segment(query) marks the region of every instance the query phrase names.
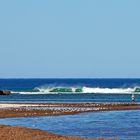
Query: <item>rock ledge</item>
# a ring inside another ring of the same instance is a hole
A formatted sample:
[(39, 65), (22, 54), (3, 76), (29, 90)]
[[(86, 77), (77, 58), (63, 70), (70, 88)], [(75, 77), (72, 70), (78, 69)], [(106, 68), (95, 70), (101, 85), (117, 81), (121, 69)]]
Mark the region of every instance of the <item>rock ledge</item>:
[(12, 93), (8, 90), (0, 90), (0, 95), (10, 95)]

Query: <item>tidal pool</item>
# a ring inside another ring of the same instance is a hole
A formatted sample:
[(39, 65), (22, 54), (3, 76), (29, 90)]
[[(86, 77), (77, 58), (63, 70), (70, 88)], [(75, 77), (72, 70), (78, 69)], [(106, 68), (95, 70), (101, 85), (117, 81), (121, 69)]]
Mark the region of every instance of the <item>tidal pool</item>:
[(78, 136), (86, 138), (96, 138), (100, 137), (109, 138), (118, 138), (122, 140), (140, 140), (140, 111), (138, 110), (135, 110), (131, 111), (106, 111), (102, 112), (84, 113), (73, 115), (58, 116), (38, 117), (32, 117), (12, 118), (0, 119), (0, 124), (4, 125), (21, 126), (27, 127), (30, 128), (36, 128), (50, 132), (69, 136)]

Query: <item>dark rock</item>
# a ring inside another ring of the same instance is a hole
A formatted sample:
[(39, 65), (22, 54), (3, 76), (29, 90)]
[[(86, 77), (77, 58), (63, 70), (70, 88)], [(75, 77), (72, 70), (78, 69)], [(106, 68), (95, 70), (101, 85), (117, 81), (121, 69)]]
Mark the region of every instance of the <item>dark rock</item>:
[(0, 95), (10, 95), (12, 93), (10, 91), (6, 90), (0, 90)]

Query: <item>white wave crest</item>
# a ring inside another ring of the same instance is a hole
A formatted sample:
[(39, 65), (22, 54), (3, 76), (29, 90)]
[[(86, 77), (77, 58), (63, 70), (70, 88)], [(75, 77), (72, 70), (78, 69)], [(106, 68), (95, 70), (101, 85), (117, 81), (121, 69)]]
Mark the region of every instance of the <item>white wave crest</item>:
[(15, 91), (17, 92), (13, 91), (10, 93), (15, 94), (28, 94), (26, 95), (31, 94), (35, 95), (40, 94), (45, 94), (42, 92), (31, 92), (21, 91), (23, 92), (19, 91), (21, 92)]
[(86, 93), (130, 93), (134, 92), (134, 88), (97, 88), (83, 87), (83, 92)]
[[(97, 88), (87, 87), (82, 87), (82, 93), (129, 93), (127, 94), (134, 92), (135, 88), (103, 88), (95, 87)], [(38, 88), (39, 91), (45, 93), (50, 93), (50, 90), (53, 88)], [(75, 87), (71, 87), (71, 88), (73, 92), (73, 94), (76, 88)]]
[[(82, 88), (82, 92), (79, 92), (80, 93), (96, 93), (111, 94), (122, 94), (120, 93), (125, 94), (130, 94), (134, 92), (135, 90), (135, 88), (103, 88), (95, 87), (97, 88), (87, 87), (82, 87), (81, 90)], [(12, 93), (25, 94), (35, 94), (33, 95), (40, 94), (51, 94), (66, 93), (74, 93), (74, 94), (79, 93), (77, 92), (74, 91), (78, 88), (73, 87), (69, 87), (72, 89), (72, 92), (49, 92), (53, 89), (57, 88), (59, 87), (50, 87), (52, 88), (48, 87), (42, 87), (44, 88), (40, 87), (42, 88), (34, 88), (38, 91), (24, 92), (26, 91), (19, 92), (15, 91), (17, 92), (12, 91)], [(62, 86), (61, 88), (63, 88)]]

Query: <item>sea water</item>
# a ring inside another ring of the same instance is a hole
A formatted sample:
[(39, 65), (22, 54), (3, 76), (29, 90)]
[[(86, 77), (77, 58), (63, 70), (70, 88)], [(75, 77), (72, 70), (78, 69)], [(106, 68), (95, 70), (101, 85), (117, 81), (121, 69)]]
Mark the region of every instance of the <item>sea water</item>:
[[(52, 102), (57, 103), (55, 102), (62, 103), (69, 103), (74, 102), (78, 103), (85, 102), (131, 102), (131, 96), (134, 92), (136, 87), (140, 87), (140, 79), (0, 79), (0, 89), (3, 90), (8, 90), (12, 91), (12, 94), (8, 96), (0, 96), (0, 102), (9, 103), (13, 102), (15, 103), (19, 102), (20, 103), (48, 103)], [(53, 93), (49, 92), (49, 89), (52, 89), (57, 87), (70, 88), (81, 88), (83, 92), (79, 93), (56, 93), (58, 92)], [(136, 102), (140, 102), (140, 95), (138, 92), (136, 96)]]
[[(0, 96), (0, 102), (9, 103), (68, 103), (75, 102), (73, 103), (92, 102), (90, 103), (99, 102), (131, 102), (131, 95), (134, 94), (135, 87), (140, 87), (140, 79), (0, 79), (0, 90), (8, 90), (12, 91), (12, 94), (7, 96)], [(0, 119), (0, 124), (10, 125), (23, 126), (33, 128), (37, 128), (58, 134), (78, 136), (91, 138), (96, 137), (103, 137), (108, 138), (115, 137), (126, 140), (140, 140), (140, 128), (139, 124), (140, 120), (140, 111), (112, 111), (110, 112), (104, 112), (84, 113), (75, 115), (59, 116), (24, 118), (18, 118)], [(79, 93), (51, 93), (47, 90), (54, 87), (78, 88), (82, 88), (83, 92)], [(139, 103), (140, 101), (140, 95), (138, 92), (135, 96), (136, 98), (136, 102)]]
[(118, 138), (122, 140), (139, 140), (140, 138), (140, 124), (139, 126), (140, 118), (140, 111), (132, 110), (134, 111), (111, 111), (88, 113), (83, 113), (75, 115), (58, 116), (38, 117), (17, 118), (0, 119), (0, 124), (16, 126), (22, 126), (32, 128), (36, 128), (50, 132), (69, 136), (78, 136), (86, 138), (97, 138), (101, 137), (108, 138)]

